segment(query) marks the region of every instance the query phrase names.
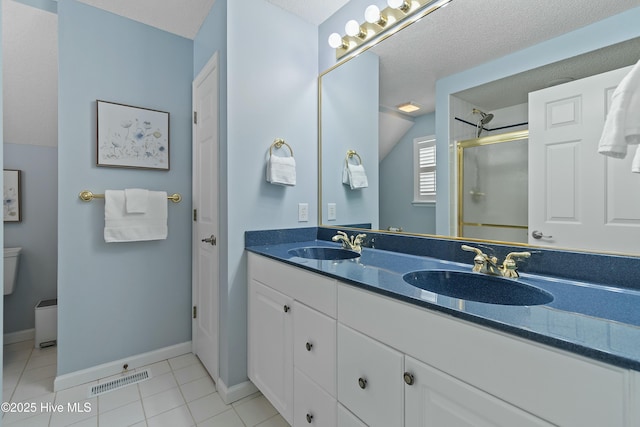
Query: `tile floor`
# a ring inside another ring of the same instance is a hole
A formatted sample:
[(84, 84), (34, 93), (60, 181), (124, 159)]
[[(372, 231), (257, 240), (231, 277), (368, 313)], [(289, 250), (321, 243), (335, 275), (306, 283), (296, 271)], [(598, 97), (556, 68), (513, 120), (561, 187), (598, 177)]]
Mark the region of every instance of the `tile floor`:
[[(141, 368), (151, 370), (151, 379), (88, 399), (88, 386), (112, 379), (111, 377), (53, 393), (53, 383), (56, 372), (57, 355), (56, 347), (33, 349), (33, 340), (4, 345), (3, 392), (3, 402), (25, 402), (29, 408), (35, 408), (34, 412), (13, 413), (9, 412), (3, 414), (2, 425), (9, 427), (60, 427), (64, 426), (85, 427), (117, 427), (121, 426), (148, 427), (192, 427), (287, 427), (289, 426), (260, 392), (229, 405), (225, 404), (217, 393), (213, 382), (197, 357), (190, 353)], [(69, 411), (68, 403), (80, 402), (76, 407), (85, 411)], [(52, 411), (61, 404), (62, 412)]]

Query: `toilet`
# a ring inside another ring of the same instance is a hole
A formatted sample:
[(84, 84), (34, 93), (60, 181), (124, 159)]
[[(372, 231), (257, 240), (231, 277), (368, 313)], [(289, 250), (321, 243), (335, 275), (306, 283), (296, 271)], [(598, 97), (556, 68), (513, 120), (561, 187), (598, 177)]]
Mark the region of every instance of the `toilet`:
[(4, 295), (8, 295), (12, 293), (15, 287), (21, 247), (15, 247), (13, 248), (4, 248)]

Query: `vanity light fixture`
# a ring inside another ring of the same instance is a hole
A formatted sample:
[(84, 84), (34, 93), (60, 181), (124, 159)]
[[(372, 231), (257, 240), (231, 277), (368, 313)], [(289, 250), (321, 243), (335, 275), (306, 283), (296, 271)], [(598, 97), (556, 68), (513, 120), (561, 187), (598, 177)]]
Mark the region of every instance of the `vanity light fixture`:
[(406, 113), (411, 113), (420, 110), (421, 108), (419, 105), (413, 102), (408, 102), (397, 106), (398, 110), (399, 110)]
[(340, 59), (349, 54), (355, 55), (368, 47), (364, 45), (374, 39), (383, 39), (440, 8), (454, 0), (387, 0), (388, 7), (381, 11), (379, 7), (375, 5), (368, 6), (365, 11), (365, 22), (360, 24), (355, 20), (349, 20), (345, 26), (346, 35), (342, 36), (338, 33), (332, 33), (328, 39), (329, 46), (336, 50), (336, 58)]

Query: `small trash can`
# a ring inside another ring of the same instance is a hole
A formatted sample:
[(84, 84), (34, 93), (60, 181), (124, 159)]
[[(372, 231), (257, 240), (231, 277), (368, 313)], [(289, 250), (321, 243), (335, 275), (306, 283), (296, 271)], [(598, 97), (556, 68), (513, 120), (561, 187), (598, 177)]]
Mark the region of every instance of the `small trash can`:
[(57, 337), (57, 299), (50, 299), (48, 300), (42, 300), (38, 302), (35, 308), (35, 348), (42, 348), (56, 345)]

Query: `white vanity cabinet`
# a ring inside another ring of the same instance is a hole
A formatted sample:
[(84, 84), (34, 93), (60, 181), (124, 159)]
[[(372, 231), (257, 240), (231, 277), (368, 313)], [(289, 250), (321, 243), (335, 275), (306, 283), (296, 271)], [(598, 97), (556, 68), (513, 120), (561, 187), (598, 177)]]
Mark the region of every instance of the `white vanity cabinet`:
[(287, 422), (294, 426), (334, 427), (337, 423), (336, 382), (336, 282), (328, 278), (250, 253), (248, 259), (248, 377), (280, 413)]
[(384, 427), (437, 427), (453, 425), (517, 427), (638, 427), (640, 423), (640, 373), (616, 367), (395, 299), (387, 297), (255, 254), (249, 253), (248, 376), (292, 426)]

